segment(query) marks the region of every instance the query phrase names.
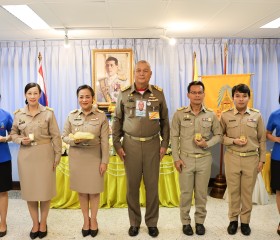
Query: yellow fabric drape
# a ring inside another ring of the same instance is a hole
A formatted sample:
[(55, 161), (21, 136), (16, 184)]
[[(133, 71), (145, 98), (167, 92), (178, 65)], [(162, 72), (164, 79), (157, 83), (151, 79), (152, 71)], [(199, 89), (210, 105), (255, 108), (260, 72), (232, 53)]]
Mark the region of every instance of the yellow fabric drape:
[[(109, 162), (107, 171), (104, 178), (104, 192), (100, 196), (100, 203), (99, 207), (105, 208), (116, 207), (116, 208), (127, 207), (126, 198), (126, 177), (123, 163), (118, 156), (111, 156)], [(169, 207), (177, 207), (179, 204), (179, 199), (180, 191), (179, 187), (178, 174), (173, 164), (173, 160), (171, 156), (166, 155), (161, 162), (160, 166), (159, 189), (159, 196), (160, 206)], [(69, 183), (69, 168), (68, 157), (66, 156), (61, 158), (61, 162), (56, 172), (57, 182), (57, 195), (51, 200), (51, 208), (69, 208), (73, 209), (80, 208), (77, 192), (70, 190)], [(140, 202), (141, 206), (145, 206), (145, 187), (142, 179), (140, 190)]]
[(263, 167), (262, 174), (263, 179), (264, 181), (265, 187), (268, 193), (271, 194), (272, 194), (272, 190), (270, 185), (271, 179), (271, 155), (268, 151), (266, 154), (266, 162)]

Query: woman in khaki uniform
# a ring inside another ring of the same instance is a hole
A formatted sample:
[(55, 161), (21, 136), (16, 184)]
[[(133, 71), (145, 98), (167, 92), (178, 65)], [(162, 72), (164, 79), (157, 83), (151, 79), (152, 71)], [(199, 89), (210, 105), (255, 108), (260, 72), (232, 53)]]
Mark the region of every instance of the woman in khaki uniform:
[[(44, 238), (47, 234), (47, 219), (50, 203), (50, 199), (56, 195), (55, 170), (60, 161), (62, 144), (60, 133), (54, 114), (52, 109), (43, 106), (38, 103), (41, 95), (41, 89), (39, 85), (35, 83), (28, 83), (25, 88), (26, 105), (24, 108), (20, 109), (15, 112), (14, 120), (11, 132), (12, 140), (20, 145), (20, 149), (18, 155), (18, 165), (21, 188), (21, 194), (23, 199), (27, 201), (30, 214), (33, 222), (33, 226), (30, 235), (31, 239), (35, 239), (37, 237)], [(40, 203), (40, 219), (39, 216), (39, 201)]]
[[(107, 118), (104, 112), (92, 106), (94, 94), (93, 89), (87, 85), (82, 85), (77, 90), (77, 95), (80, 107), (80, 109), (73, 110), (68, 116), (64, 127), (63, 136), (63, 141), (70, 145), (69, 154), (70, 178), (70, 188), (73, 190), (78, 192), (81, 207), (84, 219), (84, 223), (82, 229), (82, 234), (84, 237), (88, 235), (94, 237), (98, 234), (97, 213), (99, 204), (100, 194), (103, 190), (104, 186), (103, 176), (107, 168), (107, 164), (109, 160), (109, 141), (108, 137), (109, 133), (109, 126)], [(93, 139), (86, 139), (81, 136), (81, 132), (93, 134)], [(74, 134), (78, 133), (83, 139), (72, 138), (70, 134)], [(91, 207), (91, 218), (89, 215), (89, 203)]]

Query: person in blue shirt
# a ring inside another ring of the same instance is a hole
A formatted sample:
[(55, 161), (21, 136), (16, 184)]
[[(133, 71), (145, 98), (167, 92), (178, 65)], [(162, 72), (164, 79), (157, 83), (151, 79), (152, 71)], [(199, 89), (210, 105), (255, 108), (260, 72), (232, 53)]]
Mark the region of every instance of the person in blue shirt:
[[(8, 144), (7, 142), (10, 140), (10, 136), (6, 132), (10, 133), (13, 121), (11, 115), (7, 112), (0, 108), (0, 164), (0, 220), (1, 218), (0, 227), (0, 237), (4, 237), (7, 232), (7, 226), (6, 221), (8, 205), (8, 191), (12, 189), (12, 173), (11, 156)], [(1, 94), (0, 99), (1, 101)]]
[[(280, 109), (276, 110), (276, 111), (272, 112), (269, 118), (267, 125), (267, 131), (266, 135), (267, 139), (273, 142), (274, 142), (273, 148), (271, 156), (271, 188), (276, 191), (276, 202), (279, 214), (279, 220), (280, 218), (280, 166)], [(280, 235), (280, 220), (279, 223), (277, 230), (278, 235)], [(279, 105), (280, 103), (280, 94), (279, 96)], [(275, 131), (275, 135), (271, 134)]]

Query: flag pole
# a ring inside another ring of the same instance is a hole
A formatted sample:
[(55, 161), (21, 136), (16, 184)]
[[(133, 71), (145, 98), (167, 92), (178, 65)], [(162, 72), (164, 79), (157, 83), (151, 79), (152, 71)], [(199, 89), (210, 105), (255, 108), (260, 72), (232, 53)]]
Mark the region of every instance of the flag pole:
[[(224, 195), (227, 186), (225, 177), (223, 174), (223, 159), (224, 149), (223, 144), (220, 144), (220, 166), (219, 173), (216, 177), (214, 183), (214, 185), (210, 193), (210, 196), (216, 198), (222, 199)], [(223, 74), (226, 75), (227, 73), (227, 62), (228, 50), (227, 43), (225, 43), (224, 52), (224, 69)]]

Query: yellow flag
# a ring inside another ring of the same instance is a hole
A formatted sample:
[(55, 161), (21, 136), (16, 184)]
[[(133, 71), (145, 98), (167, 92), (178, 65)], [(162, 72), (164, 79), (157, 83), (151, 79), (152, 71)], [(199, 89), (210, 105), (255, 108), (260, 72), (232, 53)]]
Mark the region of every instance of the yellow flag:
[(193, 67), (193, 81), (198, 81), (198, 72), (197, 63), (196, 56), (196, 52), (194, 52), (194, 56)]
[(232, 87), (241, 83), (245, 84), (249, 87), (251, 91), (251, 95), (250, 100), (248, 104), (248, 108), (253, 106), (253, 96), (252, 90), (250, 86), (250, 82), (251, 74), (231, 74), (229, 75), (218, 75), (206, 76), (202, 76), (202, 81), (205, 86), (205, 97), (204, 102), (206, 107), (211, 108), (217, 115), (219, 119), (222, 111), (232, 108), (234, 106), (232, 98)]

